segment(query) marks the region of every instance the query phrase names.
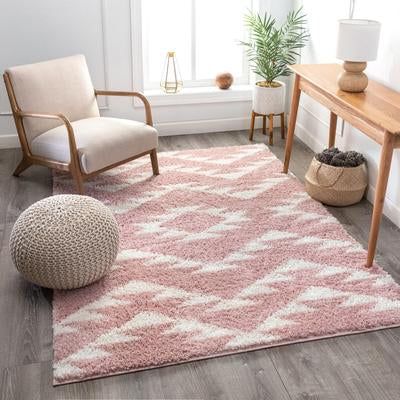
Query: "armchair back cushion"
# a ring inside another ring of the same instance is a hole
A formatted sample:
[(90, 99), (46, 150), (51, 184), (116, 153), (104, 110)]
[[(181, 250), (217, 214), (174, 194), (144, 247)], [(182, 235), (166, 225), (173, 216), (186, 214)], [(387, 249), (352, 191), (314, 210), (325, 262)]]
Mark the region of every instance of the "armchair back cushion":
[[(13, 67), (6, 70), (10, 78), (18, 107), (21, 111), (39, 113), (64, 114), (71, 122), (86, 118), (99, 117), (99, 111), (93, 86), (84, 55), (78, 55), (34, 64)], [(32, 118), (24, 118), (24, 126), (28, 144), (39, 135), (62, 124), (58, 121)]]

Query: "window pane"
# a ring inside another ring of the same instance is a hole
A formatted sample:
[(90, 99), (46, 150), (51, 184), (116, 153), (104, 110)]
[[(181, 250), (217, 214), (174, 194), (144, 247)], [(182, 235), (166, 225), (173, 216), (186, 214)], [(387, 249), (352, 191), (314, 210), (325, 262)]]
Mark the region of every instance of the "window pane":
[(191, 79), (191, 0), (144, 0), (142, 3), (142, 9), (143, 49), (145, 82), (151, 82), (158, 83), (161, 77), (166, 57), (167, 51), (175, 51), (183, 80)]
[(213, 79), (217, 73), (223, 71), (229, 71), (236, 77), (244, 75), (243, 66), (243, 48), (237, 44), (239, 40), (243, 40), (245, 32), (243, 19), (244, 15), (251, 6), (251, 0), (196, 0), (196, 79)]

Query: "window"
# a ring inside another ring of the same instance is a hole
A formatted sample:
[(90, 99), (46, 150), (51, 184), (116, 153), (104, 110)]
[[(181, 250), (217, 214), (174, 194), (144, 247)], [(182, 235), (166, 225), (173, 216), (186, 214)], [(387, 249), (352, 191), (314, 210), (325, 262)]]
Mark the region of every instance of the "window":
[(211, 86), (217, 72), (228, 71), (234, 75), (236, 84), (247, 84), (249, 77), (249, 71), (243, 48), (237, 42), (245, 38), (243, 16), (253, 5), (253, 0), (141, 0), (142, 47), (143, 83), (144, 89), (158, 89), (166, 56), (168, 51), (175, 51), (183, 81), (184, 87)]

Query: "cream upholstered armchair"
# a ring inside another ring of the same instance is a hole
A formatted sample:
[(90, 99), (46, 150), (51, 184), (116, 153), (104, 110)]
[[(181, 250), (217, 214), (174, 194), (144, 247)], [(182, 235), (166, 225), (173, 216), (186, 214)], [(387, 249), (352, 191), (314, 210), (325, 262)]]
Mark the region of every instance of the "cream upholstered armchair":
[[(152, 118), (150, 105), (142, 93), (134, 92), (122, 92), (99, 90), (93, 88), (87, 65), (83, 55), (69, 57), (33, 64), (14, 67), (7, 69), (4, 74), (4, 79), (23, 153), (22, 160), (13, 173), (17, 176), (30, 166), (36, 164), (71, 172), (79, 193), (83, 194), (83, 181), (101, 172), (145, 155), (150, 155), (153, 173), (158, 176), (157, 152), (158, 136), (156, 129), (152, 127)], [(101, 117), (96, 99), (98, 95), (117, 96), (130, 96), (140, 98), (144, 104), (146, 116), (146, 123), (123, 119)]]

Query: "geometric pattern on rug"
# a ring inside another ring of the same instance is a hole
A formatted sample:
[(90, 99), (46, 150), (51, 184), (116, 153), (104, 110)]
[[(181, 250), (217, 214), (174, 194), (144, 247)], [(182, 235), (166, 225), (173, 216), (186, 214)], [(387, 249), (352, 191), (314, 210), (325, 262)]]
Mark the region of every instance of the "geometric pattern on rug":
[[(282, 164), (263, 144), (232, 147), (159, 153), (160, 175), (153, 178), (148, 156), (104, 173), (85, 183), (86, 193), (102, 201), (114, 212), (120, 227), (120, 251), (110, 274), (93, 285), (73, 291), (55, 291), (53, 301), (54, 357), (54, 385), (61, 384), (285, 344), (385, 328), (400, 325), (400, 288), (386, 272), (376, 264), (370, 269), (364, 268), (366, 252), (325, 208), (306, 194), (302, 185), (294, 176), (281, 174)], [(72, 193), (75, 189), (68, 176), (57, 173), (54, 178), (54, 193)]]

